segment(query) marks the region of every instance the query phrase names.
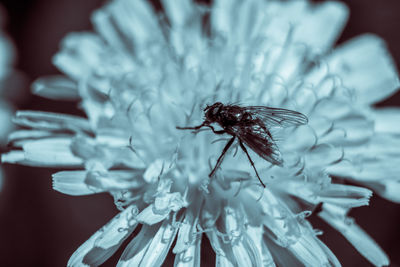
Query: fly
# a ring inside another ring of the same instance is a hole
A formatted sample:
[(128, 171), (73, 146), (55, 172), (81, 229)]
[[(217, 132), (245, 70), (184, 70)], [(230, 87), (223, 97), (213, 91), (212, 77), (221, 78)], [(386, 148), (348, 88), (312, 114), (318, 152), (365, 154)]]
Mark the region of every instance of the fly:
[[(190, 127), (175, 127), (181, 130), (198, 130), (203, 127), (209, 127), (214, 133), (219, 135), (224, 134), (228, 134), (232, 136), (225, 146), (209, 176), (211, 178), (220, 166), (226, 153), (237, 137), (240, 146), (247, 156), (248, 159), (253, 168), (258, 179), (264, 188), (266, 187), (262, 181), (248, 152), (244, 143), (262, 158), (275, 165), (282, 166), (283, 162), (280, 152), (269, 130), (272, 127), (279, 127), (283, 128), (293, 126), (303, 125), (308, 123), (308, 118), (301, 113), (294, 111), (285, 109), (262, 106), (249, 106), (243, 107), (236, 105), (225, 105), (220, 102), (217, 102), (212, 105), (208, 106), (204, 109), (205, 119), (201, 125)], [(222, 130), (215, 130), (211, 123), (219, 124)]]

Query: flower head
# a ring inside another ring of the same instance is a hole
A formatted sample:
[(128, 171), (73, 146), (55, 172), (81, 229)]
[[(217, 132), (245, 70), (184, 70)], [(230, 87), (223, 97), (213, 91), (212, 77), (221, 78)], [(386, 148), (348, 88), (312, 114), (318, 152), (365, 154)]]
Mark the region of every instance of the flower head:
[[(54, 63), (66, 76), (40, 78), (34, 84), (34, 92), (47, 98), (79, 100), (88, 118), (37, 111), (19, 111), (14, 121), (30, 130), (15, 131), (9, 138), (19, 148), (2, 156), (3, 161), (39, 166), (65, 167), (77, 169), (57, 172), (52, 176), (55, 190), (72, 195), (85, 195), (103, 192), (110, 193), (121, 212), (85, 242), (71, 257), (69, 266), (98, 265), (107, 260), (131, 234), (137, 226), (142, 225), (140, 232), (125, 249), (118, 266), (160, 266), (174, 242), (175, 266), (198, 266), (200, 262), (201, 235), (207, 235), (221, 265), (255, 266), (268, 265), (294, 266), (300, 263), (309, 266), (341, 265), (333, 253), (318, 238), (319, 234), (306, 219), (314, 208), (322, 206), (319, 216), (346, 237), (369, 261), (378, 266), (388, 264), (388, 258), (379, 247), (346, 213), (352, 208), (367, 205), (372, 192), (361, 185), (366, 185), (391, 201), (397, 201), (399, 155), (392, 145), (400, 142), (396, 134), (400, 129), (391, 126), (389, 121), (400, 116), (398, 109), (373, 109), (371, 105), (393, 94), (399, 86), (397, 73), (382, 41), (374, 35), (362, 36), (331, 51), (347, 17), (347, 8), (336, 1), (315, 5), (305, 1), (217, 0), (209, 7), (187, 0), (162, 0), (164, 12), (157, 12), (144, 0), (115, 0), (94, 13), (92, 18), (96, 33), (72, 33), (63, 40), (61, 50), (54, 58)], [(270, 127), (271, 135), (284, 163), (277, 165), (260, 158), (253, 150), (247, 149), (266, 188), (261, 187), (247, 156), (237, 142), (228, 150), (220, 167), (210, 179), (209, 174), (230, 135), (216, 135), (211, 131), (200, 131), (195, 134), (175, 128), (202, 124), (204, 117), (204, 107), (216, 103), (239, 103), (243, 106), (264, 106), (294, 110), (308, 116), (308, 124), (283, 128)], [(342, 179), (348, 179), (360, 186), (342, 184)]]

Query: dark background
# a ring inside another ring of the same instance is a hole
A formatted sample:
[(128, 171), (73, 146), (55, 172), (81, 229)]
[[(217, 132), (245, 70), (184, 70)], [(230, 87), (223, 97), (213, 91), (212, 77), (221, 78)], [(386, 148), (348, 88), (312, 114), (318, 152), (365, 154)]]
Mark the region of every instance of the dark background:
[[(76, 248), (117, 213), (111, 197), (105, 194), (85, 197), (75, 197), (63, 195), (51, 189), (51, 174), (58, 170), (52, 170), (10, 165), (5, 165), (4, 169), (9, 177), (5, 182), (0, 197), (0, 266), (65, 266), (70, 256)], [(5, 8), (8, 14), (8, 24), (4, 27), (15, 43), (19, 56), (15, 67), (25, 73), (29, 82), (43, 75), (58, 73), (51, 63), (51, 57), (58, 49), (60, 40), (69, 32), (74, 31), (90, 30), (90, 13), (104, 2), (97, 0), (4, 0), (0, 2)], [(339, 43), (366, 32), (376, 33), (387, 41), (389, 48), (398, 66), (400, 66), (400, 0), (350, 0), (346, 1), (351, 11), (350, 19)], [(400, 206), (374, 196), (369, 207), (364, 207), (353, 210), (351, 214), (364, 229), (378, 242), (391, 258), (392, 266), (400, 266)], [(313, 220), (313, 225), (324, 230), (323, 241), (332, 249), (344, 266), (371, 266), (340, 234), (317, 220)], [(29, 87), (25, 86), (26, 99), (17, 101), (17, 108), (69, 112), (77, 112), (76, 103), (48, 101), (29, 95)], [(203, 257), (209, 260), (207, 266), (213, 265), (213, 257), (208, 244), (202, 251)], [(398, 94), (381, 104), (383, 105), (400, 106), (400, 95)], [(115, 266), (121, 251), (103, 266)], [(165, 266), (171, 266), (174, 258), (170, 255)]]

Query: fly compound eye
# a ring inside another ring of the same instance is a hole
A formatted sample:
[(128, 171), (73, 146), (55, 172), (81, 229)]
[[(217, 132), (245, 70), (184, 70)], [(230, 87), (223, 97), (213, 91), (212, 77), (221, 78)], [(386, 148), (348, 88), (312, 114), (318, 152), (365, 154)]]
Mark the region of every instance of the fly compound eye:
[(216, 115), (218, 113), (219, 109), (219, 107), (215, 106), (214, 108), (213, 106), (212, 113), (214, 115)]

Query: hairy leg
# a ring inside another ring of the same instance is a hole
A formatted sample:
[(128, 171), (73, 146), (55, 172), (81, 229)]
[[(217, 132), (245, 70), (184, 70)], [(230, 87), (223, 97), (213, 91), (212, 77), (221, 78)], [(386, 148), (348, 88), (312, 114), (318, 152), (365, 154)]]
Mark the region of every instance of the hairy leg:
[(246, 148), (240, 139), (239, 138), (239, 143), (242, 149), (246, 154), (255, 172), (257, 177), (264, 188), (266, 187), (264, 183), (262, 181), (255, 167), (254, 163), (251, 158)]
[(212, 177), (221, 164), (223, 160), (223, 158), (226, 153), (234, 141), (236, 137), (234, 135), (228, 142), (225, 146), (220, 156), (219, 157), (215, 166), (209, 175), (209, 177)]

